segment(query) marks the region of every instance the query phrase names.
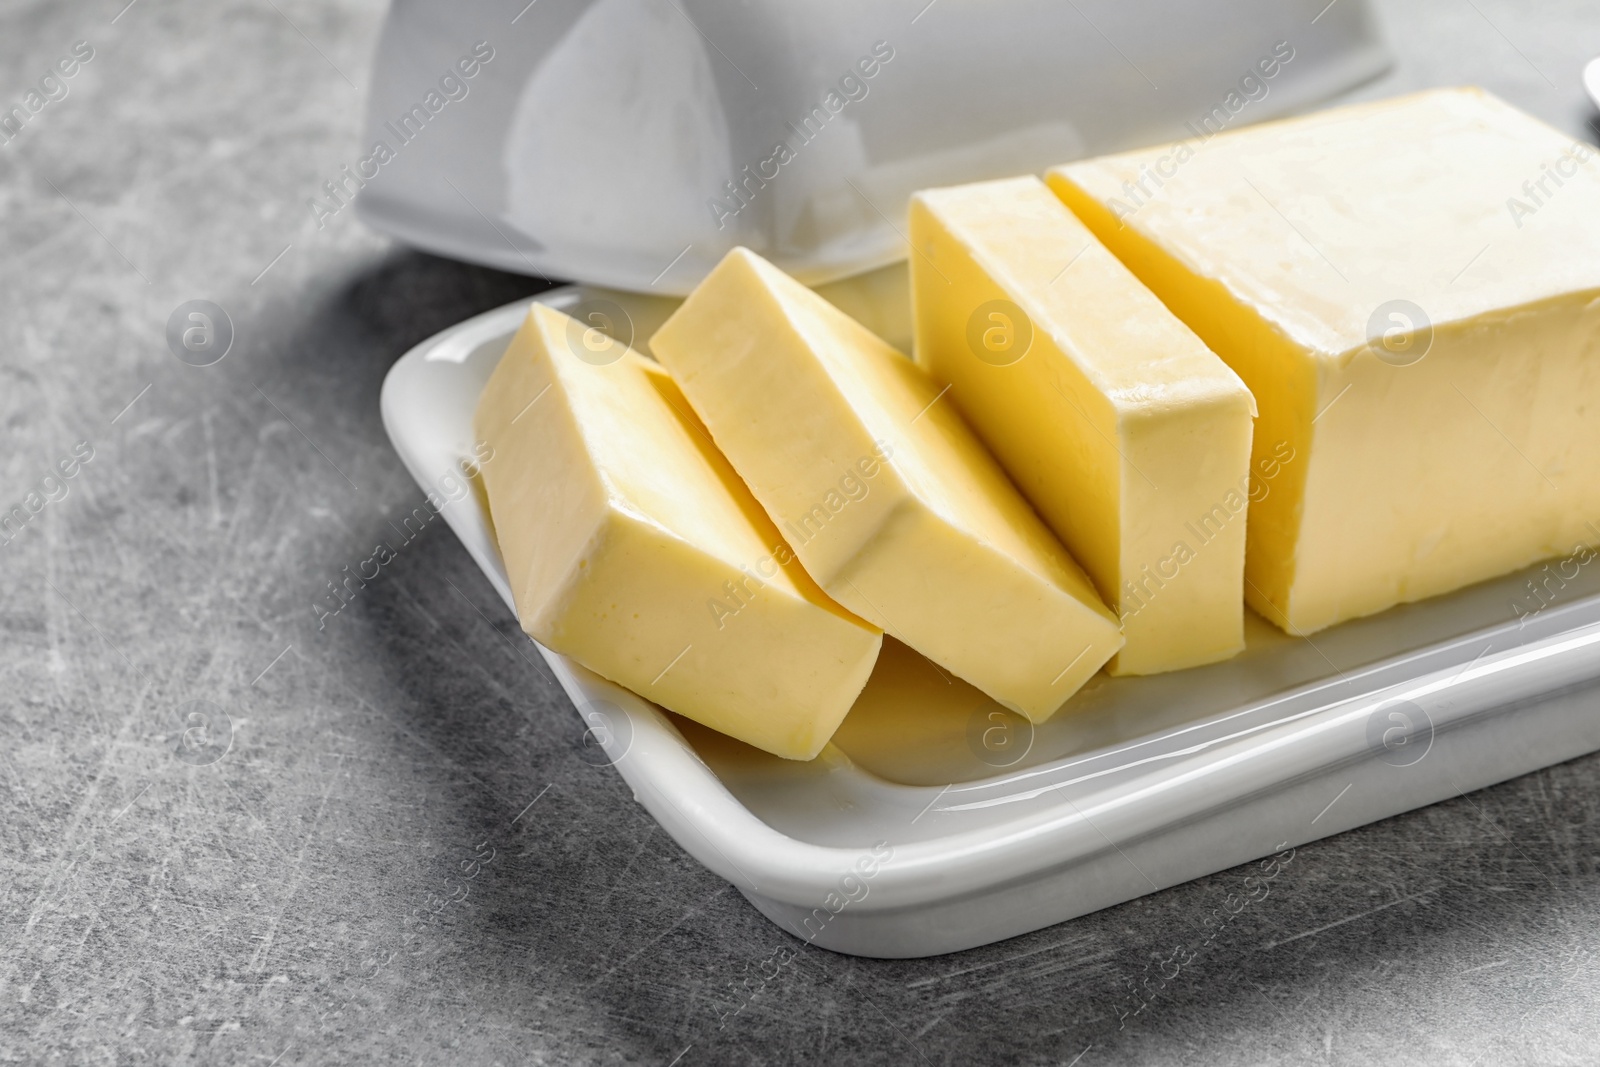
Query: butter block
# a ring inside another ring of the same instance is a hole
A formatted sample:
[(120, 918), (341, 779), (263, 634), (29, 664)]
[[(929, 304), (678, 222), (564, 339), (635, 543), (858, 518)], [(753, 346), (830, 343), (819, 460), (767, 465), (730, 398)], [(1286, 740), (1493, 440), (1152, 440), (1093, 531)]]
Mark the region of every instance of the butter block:
[(748, 250), (735, 248), (651, 339), (652, 352), (667, 366), (729, 460), (783, 533), (812, 577), (840, 603), (1008, 707), (1040, 722), (1051, 715), (1123, 644), (1118, 624), (1081, 570), (1017, 492), (934, 382), (913, 363), (833, 306)]
[(1049, 173), (1048, 183), (1110, 249), (1246, 381), (1261, 408), (1252, 450), (1266, 494), (1249, 506), (1245, 594), (1251, 606), (1289, 632), (1304, 633), (1486, 579), (1595, 541), (1600, 497), (1600, 162), (1595, 148), (1579, 144), (1478, 89), (1437, 90), (1064, 166)]
[(523, 628), (538, 641), (670, 710), (779, 756), (809, 760), (823, 748), (867, 681), (881, 645), (882, 633), (833, 602), (804, 571), (773, 525), (708, 437), (666, 372), (632, 350), (582, 344), (583, 326), (550, 308), (536, 303), (480, 396), (474, 431), (495, 453), (482, 469), (492, 519)]
[(1254, 400), (1242, 380), (1110, 253), (1038, 178), (1030, 176), (924, 191), (911, 199), (910, 227), (915, 359), (938, 380), (950, 384), (950, 398), (1121, 617), (1126, 644), (1107, 666), (1111, 674), (1148, 674), (1216, 662), (1243, 650), (1243, 576)]

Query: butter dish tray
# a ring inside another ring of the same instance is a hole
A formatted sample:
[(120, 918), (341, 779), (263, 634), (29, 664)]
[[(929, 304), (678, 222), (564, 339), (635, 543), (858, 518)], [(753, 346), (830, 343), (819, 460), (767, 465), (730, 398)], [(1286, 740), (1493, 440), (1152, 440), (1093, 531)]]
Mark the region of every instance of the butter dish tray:
[[(1003, 940), (1600, 749), (1600, 571), (1592, 550), (1575, 548), (1570, 557), (1299, 639), (1250, 616), (1246, 651), (1231, 661), (1163, 676), (1094, 679), (1050, 722), (1033, 727), (891, 639), (858, 703), (821, 756), (806, 764), (772, 757), (671, 714), (542, 647), (538, 650), (577, 709), (596, 760), (612, 763), (641, 803), (683, 849), (734, 886), (763, 914), (799, 939), (842, 953), (885, 958), (929, 956)], [(381, 414), (395, 450), (423, 489), (452, 485), (473, 462), (472, 417), (480, 391), (526, 312), (525, 300), (470, 318), (411, 349), (392, 367), (382, 389)], [(675, 305), (672, 301), (569, 285), (532, 298), (564, 310), (601, 307), (638, 348)], [(481, 493), (437, 493), (443, 516), (509, 608), (513, 602)], [(866, 319), (860, 306), (880, 302), (875, 328), (895, 343), (905, 285), (872, 276), (826, 294)]]

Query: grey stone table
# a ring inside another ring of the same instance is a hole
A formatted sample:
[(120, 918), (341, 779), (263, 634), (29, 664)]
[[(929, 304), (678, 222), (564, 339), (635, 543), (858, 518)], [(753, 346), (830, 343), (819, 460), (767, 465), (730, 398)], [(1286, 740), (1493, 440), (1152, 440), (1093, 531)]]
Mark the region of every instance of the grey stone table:
[[(112, 0), (12, 3), (0, 9), (0, 105), (10, 107), (80, 40), (93, 54), (0, 154), (0, 511), (38, 495), (39, 511), (0, 550), (0, 1061), (83, 1063), (926, 1063), (1593, 1062), (1600, 1054), (1600, 758), (1580, 760), (1302, 849), (1278, 879), (1136, 1017), (1127, 986), (1196, 935), (1238, 891), (1247, 871), (1230, 871), (991, 948), (918, 962), (870, 962), (807, 949), (769, 981), (762, 963), (790, 940), (659, 832), (614, 772), (581, 759), (578, 718), (535, 666), (514, 621), (443, 525), (426, 529), (346, 609), (319, 629), (314, 605), (421, 501), (385, 440), (376, 410), (380, 379), (400, 352), (443, 326), (536, 289), (540, 283), (419, 254), (372, 235), (346, 212), (317, 229), (305, 203), (357, 147), (363, 83), (382, 10), (375, 0)], [(1434, 84), (1478, 81), (1573, 133), (1591, 136), (1577, 72), (1600, 38), (1596, 4), (1398, 0), (1381, 11), (1401, 65), (1360, 97)], [(204, 368), (178, 362), (164, 340), (171, 311), (196, 297), (224, 305), (236, 329), (227, 358)], [(189, 714), (210, 715), (211, 730), (177, 756)]]

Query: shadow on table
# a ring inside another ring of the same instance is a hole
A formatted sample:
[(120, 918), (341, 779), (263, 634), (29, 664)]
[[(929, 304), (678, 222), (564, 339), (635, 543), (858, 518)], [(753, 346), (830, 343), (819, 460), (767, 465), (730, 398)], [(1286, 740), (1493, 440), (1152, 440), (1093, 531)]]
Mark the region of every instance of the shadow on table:
[[(294, 383), (321, 380), (325, 374), (334, 373), (342, 392), (354, 391), (374, 407), (383, 375), (404, 352), (439, 331), (482, 312), (554, 287), (543, 279), (508, 273), (444, 258), (407, 248), (396, 248), (367, 269), (339, 282), (304, 309), (269, 310), (263, 323), (267, 352), (256, 358), (258, 375), (287, 382), (290, 389), (301, 393), (308, 402), (315, 398)], [(272, 329), (272, 317), (278, 314), (292, 326), (286, 336)]]

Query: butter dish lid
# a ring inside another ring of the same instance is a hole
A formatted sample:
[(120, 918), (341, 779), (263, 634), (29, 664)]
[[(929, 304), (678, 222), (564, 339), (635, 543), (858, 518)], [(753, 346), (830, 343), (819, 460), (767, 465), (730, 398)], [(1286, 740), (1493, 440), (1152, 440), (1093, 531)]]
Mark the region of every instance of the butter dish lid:
[(382, 30), (369, 93), (355, 210), (371, 227), (428, 250), (498, 268), (644, 292), (685, 294), (735, 245), (747, 246), (810, 285), (849, 276), (904, 258), (906, 202), (916, 189), (1032, 172), (1070, 160), (1183, 137), (1193, 125), (1240, 126), (1305, 106), (1382, 72), (1390, 63), (1365, 0), (1345, 0), (1320, 14), (1280, 0), (1232, 0), (1212, 6), (1165, 0), (1135, 5), (1089, 0), (1074, 4), (1024, 0), (995, 9), (963, 0), (819, 0), (799, 6), (759, 0), (735, 6), (704, 0), (642, 5), (629, 0), (467, 0), (457, 3), (395, 0)]

